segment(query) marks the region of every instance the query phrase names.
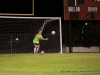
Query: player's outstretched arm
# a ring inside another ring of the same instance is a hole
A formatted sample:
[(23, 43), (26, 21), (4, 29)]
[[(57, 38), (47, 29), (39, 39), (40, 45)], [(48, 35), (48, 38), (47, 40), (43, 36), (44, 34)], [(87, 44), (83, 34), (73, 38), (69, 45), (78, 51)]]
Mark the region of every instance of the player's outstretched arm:
[(48, 40), (48, 38), (44, 38), (43, 40)]
[(48, 38), (39, 38), (39, 40), (48, 40)]

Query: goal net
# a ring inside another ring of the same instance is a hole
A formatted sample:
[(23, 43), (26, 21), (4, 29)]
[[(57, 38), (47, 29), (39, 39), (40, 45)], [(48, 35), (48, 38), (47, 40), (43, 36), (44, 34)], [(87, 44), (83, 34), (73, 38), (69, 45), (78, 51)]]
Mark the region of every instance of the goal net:
[[(62, 41), (61, 24), (61, 18), (59, 17), (16, 17), (4, 16), (0, 16), (0, 35), (1, 33), (0, 38), (0, 53), (31, 53), (29, 52), (33, 53), (34, 50), (33, 39), (37, 32), (42, 26), (43, 30), (42, 34), (44, 38), (48, 38), (50, 40), (44, 41), (40, 40), (40, 47), (39, 52), (44, 51), (46, 53), (60, 53), (58, 52), (62, 53)], [(55, 31), (55, 35), (50, 34), (52, 33), (50, 32)]]

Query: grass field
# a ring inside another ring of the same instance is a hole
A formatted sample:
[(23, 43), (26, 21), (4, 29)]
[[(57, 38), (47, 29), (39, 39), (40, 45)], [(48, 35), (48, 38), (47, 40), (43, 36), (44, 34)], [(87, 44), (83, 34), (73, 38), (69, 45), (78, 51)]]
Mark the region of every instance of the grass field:
[(0, 54), (0, 75), (100, 75), (100, 53), (73, 53), (57, 54), (41, 54), (35, 55), (31, 53), (29, 54)]

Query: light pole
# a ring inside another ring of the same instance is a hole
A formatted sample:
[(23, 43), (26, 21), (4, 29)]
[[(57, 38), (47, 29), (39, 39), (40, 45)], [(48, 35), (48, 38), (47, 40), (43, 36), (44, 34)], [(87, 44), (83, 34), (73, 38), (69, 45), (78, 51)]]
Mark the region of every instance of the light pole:
[(69, 53), (72, 53), (72, 44), (71, 41), (72, 43), (72, 38), (71, 34), (72, 36), (71, 31), (71, 19), (69, 22)]

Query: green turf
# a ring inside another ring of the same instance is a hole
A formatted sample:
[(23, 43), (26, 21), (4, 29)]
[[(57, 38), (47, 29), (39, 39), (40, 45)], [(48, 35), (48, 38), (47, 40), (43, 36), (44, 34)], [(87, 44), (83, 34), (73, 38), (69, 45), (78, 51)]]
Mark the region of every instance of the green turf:
[(0, 54), (0, 75), (100, 75), (100, 53), (74, 53), (58, 54), (41, 54), (35, 55), (31, 53), (29, 54)]

